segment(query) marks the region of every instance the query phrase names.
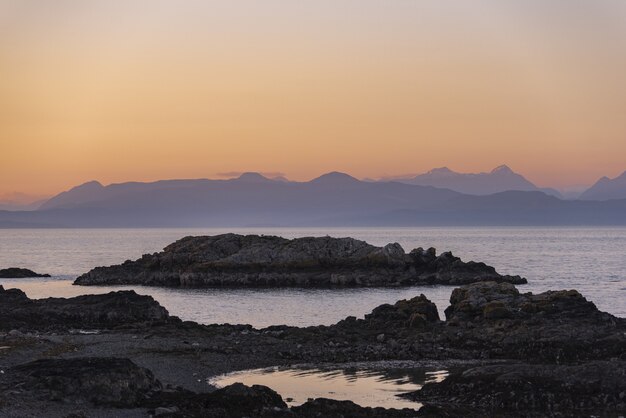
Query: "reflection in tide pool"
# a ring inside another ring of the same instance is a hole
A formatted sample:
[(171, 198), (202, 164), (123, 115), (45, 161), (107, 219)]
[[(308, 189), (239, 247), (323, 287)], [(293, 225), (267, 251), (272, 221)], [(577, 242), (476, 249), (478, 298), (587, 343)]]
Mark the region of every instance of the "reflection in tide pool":
[(248, 385), (258, 384), (268, 386), (280, 394), (289, 406), (302, 405), (310, 398), (326, 398), (338, 400), (350, 400), (363, 407), (407, 408), (418, 409), (422, 404), (397, 396), (402, 394), (420, 389), (426, 383), (443, 381), (447, 376), (449, 371), (419, 368), (383, 369), (372, 367), (327, 368), (288, 368), (274, 367), (236, 372), (209, 379), (209, 383), (218, 387), (222, 387), (238, 382)]

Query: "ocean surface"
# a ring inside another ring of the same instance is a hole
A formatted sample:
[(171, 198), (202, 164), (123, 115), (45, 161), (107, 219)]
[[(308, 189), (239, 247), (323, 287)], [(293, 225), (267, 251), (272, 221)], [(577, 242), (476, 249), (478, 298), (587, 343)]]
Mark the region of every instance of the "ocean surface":
[(7, 288), (16, 287), (22, 289), (32, 298), (65, 297), (123, 289), (133, 289), (139, 293), (151, 295), (174, 315), (202, 323), (248, 323), (258, 327), (280, 324), (303, 326), (334, 323), (350, 315), (361, 317), (382, 303), (390, 303), (422, 293), (436, 303), (441, 313), (447, 307), (452, 287), (428, 286), (382, 289), (373, 288), (337, 289), (179, 289), (132, 286), (72, 286), (72, 279), (94, 267), (121, 263), (125, 260), (139, 258), (142, 254), (156, 252), (177, 239), (190, 235), (209, 235), (230, 232), (279, 235), (288, 238), (307, 236), (355, 237), (376, 245), (399, 242), (407, 252), (416, 247), (435, 247), (438, 252), (451, 251), (465, 261), (482, 261), (493, 266), (501, 273), (521, 275), (529, 280), (529, 284), (517, 287), (523, 292), (568, 289), (577, 289), (602, 310), (626, 318), (626, 228), (491, 228), (297, 228), (163, 229), (0, 229), (0, 268), (23, 267), (54, 276), (48, 279), (0, 279), (0, 284)]

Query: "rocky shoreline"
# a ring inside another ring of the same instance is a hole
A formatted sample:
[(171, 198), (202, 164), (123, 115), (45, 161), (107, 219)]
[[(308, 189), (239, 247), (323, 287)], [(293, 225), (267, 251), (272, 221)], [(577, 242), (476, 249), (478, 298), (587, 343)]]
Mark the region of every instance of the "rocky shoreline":
[[(0, 290), (0, 415), (12, 417), (39, 416), (41, 410), (54, 417), (108, 416), (235, 417), (322, 417), (509, 416), (621, 416), (626, 410), (626, 320), (600, 311), (575, 290), (546, 292), (538, 294), (521, 293), (510, 283), (480, 282), (454, 289), (443, 321), (434, 304), (423, 295), (378, 307), (362, 319), (350, 317), (331, 326), (306, 327), (274, 326), (259, 330), (247, 325), (202, 325), (174, 318), (152, 298), (129, 291), (76, 297), (32, 300), (17, 289)], [(231, 371), (255, 368), (304, 364), (347, 364), (389, 360), (430, 361), (456, 364), (455, 371), (441, 383), (429, 383), (417, 392), (405, 395), (426, 405), (418, 411), (363, 408), (351, 402), (316, 399), (290, 409), (279, 395), (267, 387), (233, 385), (217, 391), (206, 383), (207, 378)]]
[(147, 254), (135, 261), (127, 261), (120, 265), (95, 268), (77, 278), (73, 284), (82, 285), (137, 284), (154, 286), (213, 287), (269, 287), (402, 286), (431, 284), (460, 285), (483, 281), (509, 282), (515, 284), (525, 284), (527, 280), (519, 276), (501, 275), (492, 267), (480, 262), (464, 262), (447, 251), (437, 256), (434, 248), (427, 249), (417, 248), (407, 254), (399, 244), (395, 243), (379, 247), (351, 238), (312, 237), (289, 239), (273, 236), (225, 234), (212, 236), (186, 237), (168, 246), (161, 253)]

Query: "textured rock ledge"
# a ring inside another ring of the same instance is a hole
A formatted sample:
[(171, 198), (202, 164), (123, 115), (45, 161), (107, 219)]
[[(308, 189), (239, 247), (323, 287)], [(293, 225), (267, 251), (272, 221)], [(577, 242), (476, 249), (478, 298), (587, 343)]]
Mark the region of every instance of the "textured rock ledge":
[[(246, 325), (201, 325), (172, 318), (154, 299), (127, 291), (65, 299), (29, 300), (20, 290), (0, 288), (0, 331), (19, 326), (0, 336), (0, 416), (36, 416), (44, 407), (48, 416), (64, 417), (80, 408), (88, 417), (107, 409), (109, 416), (145, 416), (154, 415), (197, 417), (342, 417), (415, 416), (520, 417), (619, 416), (624, 414), (626, 389), (626, 320), (602, 312), (575, 290), (550, 291), (538, 294), (521, 293), (510, 283), (480, 282), (454, 289), (444, 321), (439, 317), (436, 306), (423, 295), (379, 306), (361, 320), (350, 316), (334, 325), (299, 328), (279, 325), (260, 330)], [(450, 365), (450, 376), (441, 383), (428, 384), (409, 396), (427, 405), (419, 411), (362, 408), (350, 402), (315, 399), (298, 407), (286, 408), (280, 396), (267, 387), (235, 385), (212, 392), (201, 378), (236, 370), (282, 365), (367, 362), (389, 360), (430, 361)], [(74, 333), (75, 327), (100, 331), (92, 334)]]
[(379, 247), (351, 238), (312, 237), (292, 239), (270, 236), (225, 234), (214, 236), (186, 237), (166, 247), (163, 252), (146, 255), (139, 259), (108, 267), (98, 267), (77, 278), (74, 284), (81, 285), (124, 284), (139, 284), (157, 286), (212, 287), (227, 286), (253, 287), (292, 286), (300, 287), (357, 286), (393, 286), (427, 284), (459, 285), (483, 281), (507, 282), (517, 284), (526, 283), (526, 279), (516, 276), (501, 275), (492, 267), (480, 262), (464, 262), (447, 251), (437, 256), (434, 247), (427, 250), (417, 248), (408, 253), (397, 243)]
[(40, 274), (28, 269), (11, 267), (12, 268), (0, 269), (0, 278), (23, 278), (44, 277), (52, 277), (48, 274)]
[(97, 295), (86, 295), (70, 298), (29, 299), (24, 292), (18, 289), (5, 289), (0, 284), (0, 331), (6, 331), (22, 329), (29, 331), (44, 331), (75, 328), (80, 329), (108, 329), (127, 326), (142, 326), (177, 320), (169, 316), (167, 310), (149, 296), (139, 295), (132, 291), (120, 291)]

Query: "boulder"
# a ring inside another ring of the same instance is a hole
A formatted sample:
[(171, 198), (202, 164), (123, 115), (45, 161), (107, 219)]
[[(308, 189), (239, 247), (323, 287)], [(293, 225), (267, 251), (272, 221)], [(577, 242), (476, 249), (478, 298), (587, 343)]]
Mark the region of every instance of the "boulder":
[(527, 319), (533, 316), (559, 316), (571, 319), (585, 317), (598, 311), (596, 307), (592, 302), (588, 301), (576, 290), (549, 291), (535, 295), (530, 293), (522, 294), (510, 283), (482, 282), (468, 285), (453, 290), (450, 299), (451, 305), (444, 311), (448, 321), (455, 322), (490, 320), (508, 318)]
[(3, 383), (5, 395), (34, 398), (49, 401), (58, 401), (67, 403), (103, 405), (119, 407), (131, 407), (138, 406), (150, 394), (161, 389), (161, 385), (149, 370), (138, 366), (126, 358), (107, 358), (94, 357), (90, 358), (56, 359), (41, 359), (8, 369), (6, 379)]
[(377, 307), (369, 314), (365, 315), (365, 321), (371, 327), (383, 329), (405, 328), (408, 327), (419, 328), (425, 326), (430, 323), (437, 323), (440, 319), (436, 305), (422, 294), (409, 300), (400, 300), (393, 305), (387, 304), (381, 305)]
[(443, 341), (447, 346), (462, 350), (470, 349), (477, 350), (476, 357), (509, 358), (546, 362), (569, 363), (599, 359), (626, 358), (626, 320), (598, 310), (596, 306), (575, 290), (549, 291), (537, 294), (521, 293), (510, 283), (481, 282), (464, 286), (453, 291), (450, 300), (451, 305), (445, 310), (446, 330), (433, 337)]

